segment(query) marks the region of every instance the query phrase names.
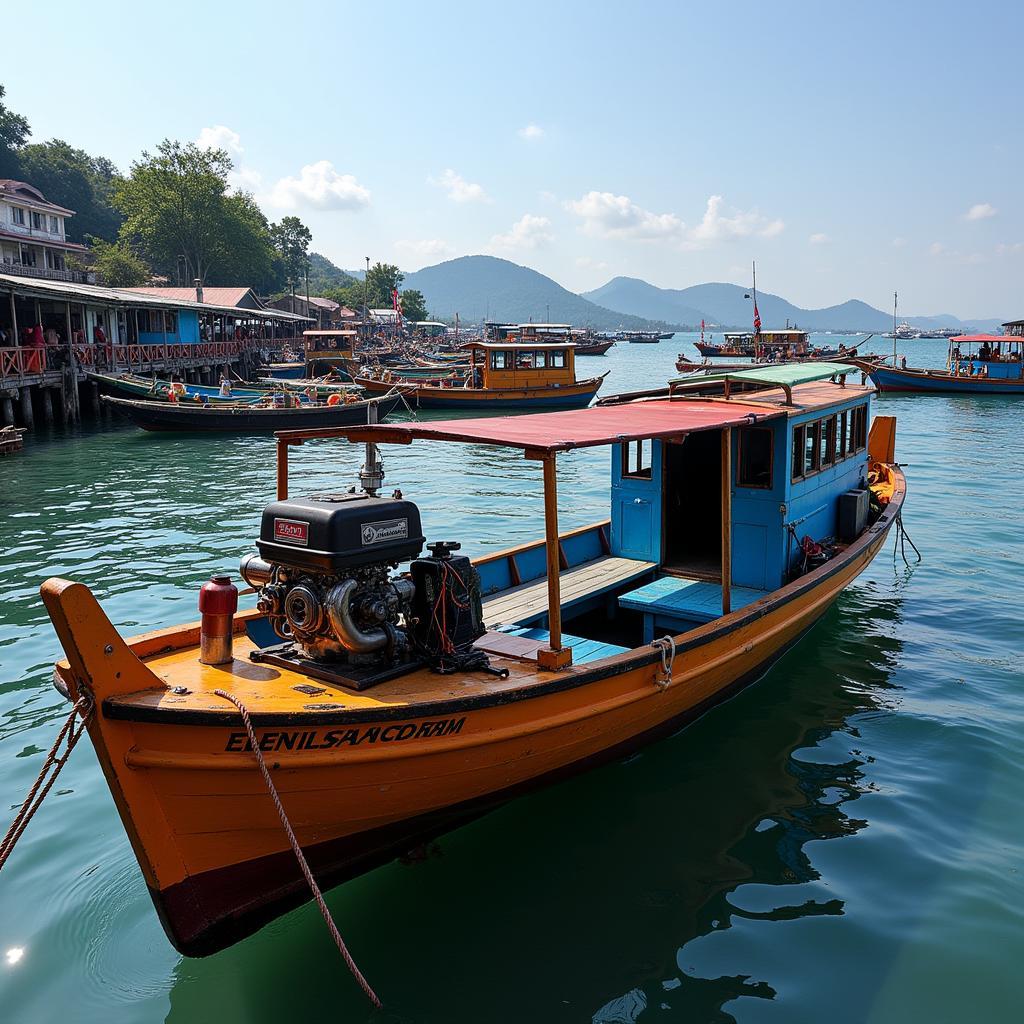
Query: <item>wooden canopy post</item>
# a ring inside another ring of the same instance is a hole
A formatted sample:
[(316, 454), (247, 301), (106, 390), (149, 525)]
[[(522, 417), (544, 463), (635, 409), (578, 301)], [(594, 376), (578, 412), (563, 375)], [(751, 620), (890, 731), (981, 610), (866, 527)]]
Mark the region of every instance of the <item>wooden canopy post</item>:
[(722, 615), (730, 614), (731, 608), (731, 567), (732, 545), (731, 522), (731, 479), (732, 473), (731, 442), (732, 432), (730, 428), (723, 428), (721, 432), (721, 571)]
[(548, 594), (548, 618), (549, 642), (547, 648), (540, 648), (537, 653), (538, 668), (555, 671), (569, 667), (572, 662), (571, 648), (562, 648), (561, 619), (559, 533), (558, 524), (556, 458), (553, 452), (547, 452), (542, 455), (543, 465), (545, 531)]

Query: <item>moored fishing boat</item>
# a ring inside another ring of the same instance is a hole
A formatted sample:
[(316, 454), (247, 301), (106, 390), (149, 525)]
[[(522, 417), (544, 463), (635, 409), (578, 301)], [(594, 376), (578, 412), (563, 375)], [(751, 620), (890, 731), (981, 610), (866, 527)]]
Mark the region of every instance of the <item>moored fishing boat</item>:
[[(243, 575), (259, 592), (259, 606), (227, 623), (177, 626), (125, 642), (84, 585), (50, 579), (41, 592), (69, 660), (57, 666), (58, 688), (89, 709), (88, 731), (164, 926), (176, 947), (189, 955), (209, 954), (252, 932), (308, 897), (234, 700), (245, 707), (295, 833), (323, 887), (335, 884), (532, 787), (617, 757), (673, 730), (756, 678), (806, 633), (877, 553), (902, 509), (906, 485), (894, 460), (892, 423), (884, 420), (867, 436), (871, 390), (829, 382), (830, 368), (757, 374), (744, 391), (695, 401), (684, 398), (540, 415), (351, 428), (327, 432), (336, 439), (367, 444), (362, 493), (290, 498), (285, 457), (279, 463), (278, 500), (264, 511), (258, 555), (246, 561)], [(442, 543), (423, 559), (419, 510), (408, 499), (378, 497), (382, 481), (374, 445), (434, 442), (503, 446), (539, 462), (545, 485), (545, 539), (467, 562)], [(563, 534), (558, 529), (557, 474), (559, 454), (598, 445), (612, 447), (610, 520)], [(282, 452), (311, 435), (301, 432), (279, 437)], [(869, 473), (880, 508), (867, 516)], [(392, 565), (411, 560), (409, 574), (393, 575)]]
[(229, 395), (222, 394), (220, 387), (154, 378), (150, 379), (129, 373), (114, 375), (87, 372), (86, 377), (99, 385), (104, 392), (140, 400), (168, 402), (174, 390), (179, 400), (237, 404), (244, 402), (262, 400), (272, 390), (281, 388), (284, 382), (270, 381), (267, 385), (255, 386), (231, 383)]
[(1024, 395), (1024, 320), (1003, 324), (1007, 333), (1002, 335), (966, 335), (950, 338), (946, 369), (912, 368), (904, 365), (894, 366), (860, 360), (856, 361), (881, 392)]
[(393, 388), (389, 392), (377, 398), (339, 402), (335, 404), (300, 402), (288, 405), (245, 403), (176, 403), (134, 400), (104, 396), (103, 401), (145, 430), (156, 432), (204, 432), (255, 433), (292, 429), (310, 429), (366, 422), (368, 406), (374, 405), (382, 419), (404, 402), (398, 389)]
[(578, 408), (588, 405), (600, 388), (606, 375), (578, 381), (575, 375), (575, 346), (571, 343), (525, 345), (516, 343), (495, 343), (473, 342), (463, 346), (470, 351), (470, 372), (465, 376), (425, 384), (413, 377), (405, 378), (398, 370), (375, 377), (359, 374), (353, 380), (370, 395), (379, 394), (400, 383), (405, 389), (411, 404), (424, 408), (475, 409)]

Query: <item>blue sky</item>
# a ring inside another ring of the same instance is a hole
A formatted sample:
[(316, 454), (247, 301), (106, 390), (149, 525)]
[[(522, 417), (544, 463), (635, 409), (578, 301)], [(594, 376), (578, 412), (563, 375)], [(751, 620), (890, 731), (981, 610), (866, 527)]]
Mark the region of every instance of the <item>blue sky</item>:
[(906, 314), (949, 312), (961, 316), (1023, 316), (1024, 227), (1021, 119), (1024, 75), (1014, 51), (1024, 30), (1024, 8), (1011, 3), (605, 3), (337, 3), (48, 3), (35, 45), (17, 45), (9, 24), (0, 70), (9, 106), (29, 117), (36, 141), (57, 136), (126, 167), (163, 137), (224, 143), (237, 164), (237, 183), (253, 192), (271, 220), (293, 212), (312, 227), (315, 247), (345, 268), (360, 267), (365, 255), (413, 269), (455, 256), (486, 251), (534, 267), (574, 290), (590, 289), (621, 273), (672, 288), (718, 279), (747, 284), (751, 259), (758, 260), (758, 286), (810, 307), (858, 297), (887, 309), (897, 288)]

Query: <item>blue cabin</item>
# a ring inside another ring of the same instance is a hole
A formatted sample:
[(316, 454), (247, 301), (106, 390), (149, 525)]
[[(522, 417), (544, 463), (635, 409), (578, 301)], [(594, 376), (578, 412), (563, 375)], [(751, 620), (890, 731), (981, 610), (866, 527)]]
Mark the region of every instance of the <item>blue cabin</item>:
[[(608, 420), (616, 432), (628, 424), (629, 432), (600, 441), (588, 436), (590, 422), (601, 423), (601, 408), (574, 414), (579, 420), (551, 423), (552, 436), (564, 443), (610, 445), (610, 520), (560, 536), (559, 546), (561, 619), (576, 663), (606, 657), (662, 636), (681, 634), (764, 598), (838, 552), (863, 532), (868, 522), (868, 435), (873, 389), (845, 382), (857, 369), (840, 364), (806, 364), (737, 372), (695, 382), (645, 401), (630, 401), (628, 413)], [(478, 560), (487, 624), (524, 640), (544, 642), (549, 623), (546, 543), (542, 541)], [(525, 432), (534, 417), (515, 419)]]

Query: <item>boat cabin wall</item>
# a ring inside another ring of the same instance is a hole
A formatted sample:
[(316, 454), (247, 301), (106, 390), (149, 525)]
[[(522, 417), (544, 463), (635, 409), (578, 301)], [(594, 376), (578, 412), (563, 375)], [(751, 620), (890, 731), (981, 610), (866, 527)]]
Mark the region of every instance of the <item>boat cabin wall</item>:
[(475, 356), (476, 364), (483, 367), (484, 386), (488, 388), (516, 389), (555, 385), (575, 384), (574, 350), (570, 348), (562, 349), (532, 349), (526, 344), (505, 349), (477, 350)]
[(788, 489), (784, 516), (782, 543), (788, 559), (796, 561), (796, 544), (792, 542), (785, 528), (786, 523), (794, 523), (798, 538), (809, 536), (815, 540), (837, 536), (839, 497), (848, 490), (867, 487), (867, 440), (871, 414), (871, 395), (867, 396), (790, 418), (788, 426), (789, 441), (785, 458), (785, 479)]

